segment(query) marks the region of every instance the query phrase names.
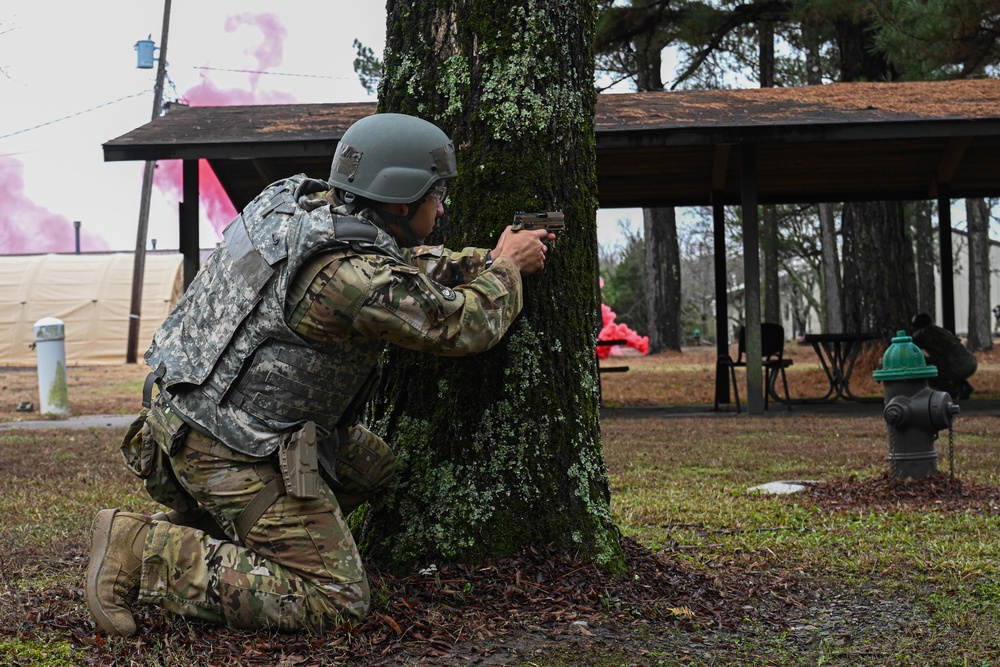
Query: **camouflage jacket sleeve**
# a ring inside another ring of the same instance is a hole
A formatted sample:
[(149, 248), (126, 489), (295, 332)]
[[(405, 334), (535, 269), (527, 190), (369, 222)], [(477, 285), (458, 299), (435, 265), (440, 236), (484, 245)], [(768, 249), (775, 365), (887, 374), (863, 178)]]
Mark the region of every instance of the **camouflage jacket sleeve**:
[(452, 287), (472, 282), (484, 270), (487, 257), (487, 249), (469, 247), (457, 252), (449, 250), (441, 246), (425, 246), (402, 249), (403, 257), (413, 266), (419, 269), (435, 282)]
[[(344, 343), (358, 337), (381, 340), (406, 348), (447, 356), (459, 356), (487, 350), (500, 340), (522, 307), (521, 277), (516, 265), (507, 258), (499, 258), (488, 271), (475, 267), (473, 280), (449, 286), (437, 281), (438, 272), (426, 273), (419, 268), (423, 263), (405, 264), (384, 256), (339, 253), (311, 263), (301, 271), (289, 293), (288, 322), (295, 331), (307, 339), (320, 344)], [(444, 269), (454, 275), (458, 269)], [(460, 261), (445, 264), (461, 265)]]

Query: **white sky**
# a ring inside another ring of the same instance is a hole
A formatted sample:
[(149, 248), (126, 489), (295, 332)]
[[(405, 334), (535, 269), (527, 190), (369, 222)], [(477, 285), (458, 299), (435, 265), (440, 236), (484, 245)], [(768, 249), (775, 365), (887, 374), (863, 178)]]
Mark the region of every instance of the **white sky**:
[[(0, 254), (27, 252), (71, 252), (74, 248), (73, 221), (82, 221), (81, 250), (134, 250), (138, 220), (142, 167), (141, 162), (104, 162), (101, 145), (151, 120), (156, 69), (137, 69), (135, 43), (150, 36), (160, 46), (164, 3), (138, 0), (90, 0), (86, 2), (0, 0), (0, 201)], [(244, 97), (244, 103), (290, 102), (317, 103), (375, 100), (362, 89), (353, 70), (355, 37), (381, 55), (384, 44), (385, 3), (350, 0), (305, 1), (223, 0), (172, 0), (168, 42), (166, 99), (174, 99), (202, 85)], [(148, 235), (160, 249), (177, 247), (177, 198), (154, 187)], [(606, 246), (617, 244), (618, 219), (628, 219), (641, 230), (641, 210), (625, 209), (599, 213), (599, 241)], [(203, 208), (201, 247), (213, 247), (218, 238)], [(263, 39), (279, 27), (285, 30), (284, 40)], [(264, 76), (222, 70), (270, 71)]]

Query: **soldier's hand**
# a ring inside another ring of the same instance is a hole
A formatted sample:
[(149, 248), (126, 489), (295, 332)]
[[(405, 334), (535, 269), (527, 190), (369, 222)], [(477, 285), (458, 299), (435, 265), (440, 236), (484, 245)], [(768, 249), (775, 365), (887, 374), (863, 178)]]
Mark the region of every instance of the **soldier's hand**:
[(548, 249), (545, 242), (554, 240), (556, 235), (543, 229), (514, 232), (509, 225), (501, 235), (494, 250), (490, 253), (494, 259), (504, 256), (513, 260), (517, 265), (522, 275), (530, 275), (544, 270), (545, 255)]

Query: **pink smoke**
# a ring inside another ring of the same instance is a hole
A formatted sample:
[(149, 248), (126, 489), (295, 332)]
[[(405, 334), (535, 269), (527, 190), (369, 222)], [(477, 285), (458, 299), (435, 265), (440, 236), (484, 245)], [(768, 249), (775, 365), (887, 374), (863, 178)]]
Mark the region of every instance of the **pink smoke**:
[[(222, 238), (222, 231), (229, 222), (235, 218), (236, 210), (206, 159), (200, 159), (199, 164), (199, 183), (200, 203), (204, 207), (206, 215), (217, 235), (217, 240)], [(154, 176), (154, 185), (171, 201), (175, 203), (183, 199), (183, 163), (179, 160), (164, 160), (158, 162)]]
[[(283, 44), (287, 32), (275, 14), (257, 14), (245, 13), (227, 18), (224, 28), (228, 32), (233, 32), (243, 26), (255, 26), (261, 30), (261, 43), (245, 52), (256, 60), (258, 71), (249, 75), (249, 89), (235, 88), (224, 89), (217, 86), (206, 72), (200, 75), (201, 82), (183, 93), (183, 99), (192, 106), (221, 106), (292, 103), (296, 99), (291, 95), (280, 91), (264, 90), (258, 88), (262, 72), (281, 64), (283, 56)], [(200, 160), (199, 175), (200, 201), (219, 240), (224, 228), (238, 213), (206, 160)], [(182, 162), (175, 160), (159, 162), (153, 182), (172, 202), (182, 200)]]
[[(626, 340), (626, 346), (632, 348), (645, 355), (649, 350), (649, 341), (648, 337), (640, 335), (623, 323), (615, 323), (616, 315), (608, 305), (601, 303), (603, 327), (598, 335), (598, 340), (604, 341), (609, 340)], [(599, 359), (606, 359), (614, 353), (618, 353), (618, 346), (597, 346), (597, 353)], [(599, 285), (603, 287), (604, 282), (602, 277)]]
[[(232, 32), (244, 25), (255, 25), (261, 29), (263, 40), (258, 47), (244, 51), (256, 59), (259, 71), (280, 65), (283, 59), (283, 44), (287, 32), (276, 15), (272, 14), (258, 14), (244, 13), (239, 15), (227, 18), (224, 27), (227, 32)], [(251, 77), (252, 85), (256, 86), (260, 74), (255, 74)]]
[[(0, 251), (7, 254), (34, 253), (70, 253), (76, 250), (74, 222), (60, 214), (54, 213), (30, 200), (24, 191), (24, 164), (12, 156), (0, 156), (0, 245)], [(81, 229), (81, 252), (104, 251), (110, 249), (107, 242), (101, 235), (89, 233), (84, 225)], [(58, 183), (52, 186), (58, 190)]]

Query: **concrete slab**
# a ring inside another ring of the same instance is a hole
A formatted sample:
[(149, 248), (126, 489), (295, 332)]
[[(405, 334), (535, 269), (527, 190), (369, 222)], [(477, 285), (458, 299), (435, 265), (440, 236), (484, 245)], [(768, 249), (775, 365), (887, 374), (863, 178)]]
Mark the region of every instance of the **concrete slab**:
[(771, 482), (753, 487), (748, 490), (749, 492), (776, 495), (790, 494), (800, 492), (805, 490), (811, 485), (817, 484), (819, 482), (810, 480), (796, 481), (779, 481)]

